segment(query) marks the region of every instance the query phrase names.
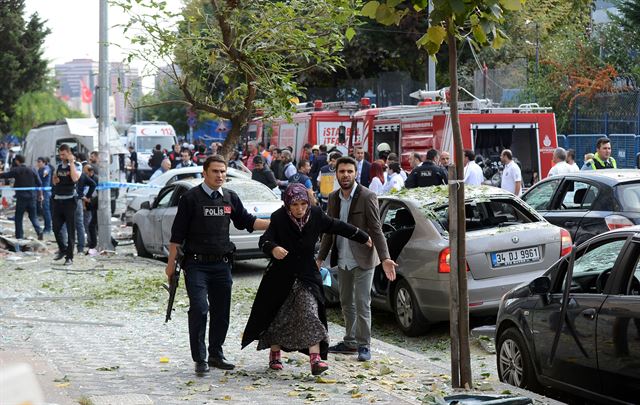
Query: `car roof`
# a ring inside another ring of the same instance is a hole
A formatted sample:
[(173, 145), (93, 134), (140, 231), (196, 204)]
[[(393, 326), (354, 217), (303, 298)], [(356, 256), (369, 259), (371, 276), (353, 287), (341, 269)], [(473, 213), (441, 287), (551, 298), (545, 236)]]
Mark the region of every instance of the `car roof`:
[(640, 170), (636, 169), (607, 169), (605, 170), (588, 170), (571, 173), (560, 174), (560, 175), (549, 177), (544, 181), (548, 181), (551, 179), (568, 177), (573, 178), (577, 178), (588, 179), (608, 185), (613, 186), (623, 183), (640, 181)]
[[(381, 199), (394, 200), (392, 199), (405, 200), (409, 200), (419, 207), (428, 206), (440, 206), (448, 204), (449, 196), (449, 187), (446, 185), (439, 185), (441, 186), (420, 187), (409, 189), (404, 189), (394, 194), (378, 197)], [(472, 201), (485, 200), (493, 198), (517, 198), (511, 193), (503, 189), (491, 186), (484, 185), (478, 186), (465, 185), (464, 189), (466, 201), (470, 200)]]

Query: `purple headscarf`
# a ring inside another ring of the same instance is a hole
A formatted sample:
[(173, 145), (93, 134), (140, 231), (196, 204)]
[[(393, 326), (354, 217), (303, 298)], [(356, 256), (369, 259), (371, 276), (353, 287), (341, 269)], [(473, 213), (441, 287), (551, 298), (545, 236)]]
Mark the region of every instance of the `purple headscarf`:
[(299, 183), (292, 183), (286, 188), (284, 195), (284, 204), (287, 211), (288, 215), (291, 219), (298, 227), (301, 232), (302, 229), (307, 222), (309, 218), (311, 209), (307, 209), (307, 210), (303, 217), (299, 219), (294, 216), (291, 212), (290, 208), (292, 204), (298, 201), (306, 201), (310, 206), (310, 202), (308, 194), (307, 189), (303, 184)]

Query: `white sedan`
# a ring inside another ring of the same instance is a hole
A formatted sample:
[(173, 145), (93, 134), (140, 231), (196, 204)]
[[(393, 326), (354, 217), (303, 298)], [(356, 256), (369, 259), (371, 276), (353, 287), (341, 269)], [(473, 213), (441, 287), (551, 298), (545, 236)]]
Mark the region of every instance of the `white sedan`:
[[(155, 178), (147, 183), (139, 185), (141, 187), (131, 187), (126, 189), (126, 195), (127, 207), (125, 217), (127, 225), (131, 225), (134, 215), (140, 208), (143, 202), (147, 201), (151, 202), (158, 194), (161, 188), (174, 182), (179, 180), (197, 178), (201, 176), (203, 169), (202, 165), (193, 167), (179, 168), (172, 169)], [(234, 169), (229, 167), (227, 170), (227, 177), (236, 178), (241, 178), (250, 179), (251, 175), (240, 170)]]
[[(153, 202), (145, 201), (138, 212), (133, 217), (133, 238), (138, 255), (142, 257), (160, 256), (167, 257), (172, 225), (177, 212), (177, 208), (180, 197), (188, 190), (201, 184), (203, 179), (177, 180), (162, 188)], [(228, 177), (224, 187), (236, 192), (248, 212), (259, 218), (268, 219), (274, 211), (282, 206), (282, 201), (266, 186), (254, 180), (235, 177)], [(263, 232), (258, 230), (250, 233), (245, 230), (238, 230), (231, 222), (230, 231), (230, 237), (236, 248), (235, 259), (248, 259), (264, 257), (263, 253), (258, 247), (258, 241)]]

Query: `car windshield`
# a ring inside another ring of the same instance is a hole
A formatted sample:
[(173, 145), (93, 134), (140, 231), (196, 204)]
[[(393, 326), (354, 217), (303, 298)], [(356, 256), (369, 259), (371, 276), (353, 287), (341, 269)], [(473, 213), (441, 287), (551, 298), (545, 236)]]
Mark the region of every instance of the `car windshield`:
[(640, 212), (640, 183), (633, 183), (629, 184), (622, 184), (616, 187), (616, 191), (618, 199), (622, 207), (621, 211), (632, 212)]
[(170, 136), (138, 136), (136, 139), (136, 152), (149, 153), (154, 149), (156, 145), (160, 144), (162, 150), (170, 150), (173, 146), (174, 141), (174, 137)]
[[(472, 231), (514, 225), (525, 224), (540, 221), (536, 217), (514, 200), (508, 199), (496, 199), (488, 201), (473, 201), (465, 203), (465, 215), (466, 231)], [(434, 221), (442, 231), (448, 231), (449, 227), (448, 205), (439, 207), (434, 210), (435, 217)]]
[(268, 202), (281, 201), (271, 190), (259, 183), (255, 182), (239, 182), (231, 180), (226, 182), (227, 183), (223, 186), (236, 192), (242, 201), (263, 202)]

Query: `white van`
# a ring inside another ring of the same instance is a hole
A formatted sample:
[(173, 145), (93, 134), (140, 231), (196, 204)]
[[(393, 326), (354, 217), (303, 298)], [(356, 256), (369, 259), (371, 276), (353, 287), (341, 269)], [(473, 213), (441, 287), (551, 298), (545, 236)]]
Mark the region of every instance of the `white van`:
[(148, 162), (156, 145), (161, 145), (161, 149), (170, 152), (174, 145), (178, 143), (174, 128), (166, 122), (162, 121), (142, 121), (130, 126), (127, 131), (127, 144), (134, 147), (137, 153), (138, 167), (138, 179), (148, 179), (152, 174)]

